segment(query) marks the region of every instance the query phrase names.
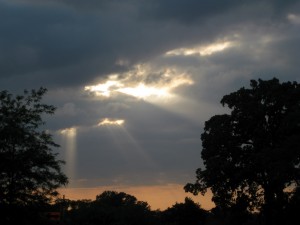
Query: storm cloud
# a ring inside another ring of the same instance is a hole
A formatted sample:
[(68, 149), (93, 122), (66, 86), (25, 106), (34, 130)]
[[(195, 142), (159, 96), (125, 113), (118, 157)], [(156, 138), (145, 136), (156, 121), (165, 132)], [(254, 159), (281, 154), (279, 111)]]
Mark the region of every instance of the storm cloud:
[(251, 79), (268, 79), (276, 77), (283, 81), (291, 80), (300, 82), (299, 70), (300, 34), (300, 4), (298, 0), (280, 1), (265, 0), (246, 1), (228, 0), (224, 1), (192, 0), (183, 1), (165, 0), (145, 0), (103, 1), (89, 0), (85, 1), (57, 0), (0, 0), (0, 88), (9, 90), (15, 93), (21, 93), (23, 89), (46, 87), (49, 91), (45, 97), (45, 102), (57, 106), (56, 114), (47, 120), (47, 128), (53, 133), (56, 141), (61, 145), (60, 157), (67, 161), (65, 170), (70, 179), (70, 188), (91, 188), (123, 185), (132, 186), (183, 185), (194, 180), (194, 172), (196, 168), (203, 166), (200, 156), (201, 148), (200, 136), (204, 122), (212, 116), (227, 111), (219, 103), (222, 96), (234, 91), (243, 86), (248, 86)]

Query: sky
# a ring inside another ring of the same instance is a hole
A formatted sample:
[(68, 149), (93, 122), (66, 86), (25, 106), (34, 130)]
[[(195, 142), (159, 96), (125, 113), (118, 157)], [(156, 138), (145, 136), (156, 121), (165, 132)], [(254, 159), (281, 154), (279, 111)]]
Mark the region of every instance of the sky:
[[(45, 128), (51, 132), (55, 140), (61, 147), (57, 150), (60, 158), (67, 162), (63, 169), (69, 179), (69, 185), (59, 190), (69, 199), (93, 199), (104, 190), (123, 191), (149, 203), (152, 209), (163, 209), (192, 196), (184, 192), (183, 188), (186, 183), (195, 181), (195, 170), (202, 166), (200, 137), (205, 122), (214, 115), (229, 112), (220, 103), (222, 96), (248, 86), (251, 79), (269, 79), (276, 77), (282, 81), (300, 81), (300, 1), (294, 0), (159, 0), (23, 0), (0, 0), (0, 90), (6, 90), (19, 95), (25, 89), (37, 89), (42, 86), (49, 90), (43, 101), (58, 108), (52, 117), (44, 117), (47, 123)], [(192, 198), (205, 208), (213, 207), (209, 194)]]

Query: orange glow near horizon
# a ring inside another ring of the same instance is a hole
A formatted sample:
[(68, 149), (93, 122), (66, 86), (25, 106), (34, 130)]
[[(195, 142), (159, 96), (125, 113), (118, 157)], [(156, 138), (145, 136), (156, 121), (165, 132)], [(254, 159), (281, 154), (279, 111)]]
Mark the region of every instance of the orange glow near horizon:
[(124, 192), (131, 195), (136, 197), (140, 201), (145, 201), (150, 205), (152, 210), (161, 209), (159, 210), (164, 210), (170, 207), (176, 203), (184, 202), (185, 197), (189, 197), (193, 199), (193, 201), (200, 204), (203, 209), (209, 210), (215, 206), (211, 199), (212, 195), (210, 191), (204, 196), (201, 195), (195, 196), (189, 193), (185, 193), (182, 185), (178, 184), (166, 184), (168, 185), (144, 186), (104, 186), (92, 188), (63, 188), (59, 189), (60, 194), (65, 196), (66, 199), (77, 200), (88, 199), (95, 200), (96, 196), (100, 194), (105, 191), (111, 191)]

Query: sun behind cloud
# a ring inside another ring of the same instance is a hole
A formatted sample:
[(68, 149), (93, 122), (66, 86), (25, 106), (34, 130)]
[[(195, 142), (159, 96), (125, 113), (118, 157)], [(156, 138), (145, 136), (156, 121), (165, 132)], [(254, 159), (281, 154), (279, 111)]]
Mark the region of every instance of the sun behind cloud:
[(167, 88), (159, 88), (146, 86), (144, 83), (141, 83), (137, 86), (133, 87), (129, 87), (121, 88), (116, 91), (133, 96), (139, 98), (144, 98), (152, 96), (161, 97), (166, 97), (170, 96), (170, 93), (169, 93)]
[(93, 93), (97, 96), (104, 98), (109, 98), (118, 95), (123, 94), (137, 98), (147, 100), (151, 98), (151, 100), (156, 100), (168, 98), (171, 98), (175, 96), (174, 91), (175, 88), (185, 85), (191, 85), (195, 82), (187, 75), (179, 72), (174, 69), (160, 69), (156, 70), (149, 65), (143, 64), (138, 64), (131, 70), (125, 73), (121, 74), (114, 74), (107, 77), (107, 79), (95, 85), (85, 86), (84, 90), (88, 92)]
[[(121, 83), (116, 80), (107, 80), (106, 82), (95, 85), (87, 86), (84, 87), (85, 91), (89, 91), (94, 93), (99, 96), (109, 97), (111, 96), (111, 92), (117, 89), (118, 88), (124, 86)], [(112, 78), (114, 77), (112, 76), (111, 76)]]

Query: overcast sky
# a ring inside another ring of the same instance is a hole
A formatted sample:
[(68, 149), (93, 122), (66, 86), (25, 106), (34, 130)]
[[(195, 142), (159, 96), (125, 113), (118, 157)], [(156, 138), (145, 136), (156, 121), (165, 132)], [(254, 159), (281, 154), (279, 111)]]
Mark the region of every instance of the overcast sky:
[[(55, 115), (47, 119), (47, 127), (52, 133), (57, 143), (61, 145), (60, 155), (66, 162), (64, 170), (71, 180), (65, 191), (67, 198), (92, 198), (102, 190), (108, 189), (128, 192), (150, 203), (154, 207), (163, 208), (178, 201), (183, 201), (184, 195), (183, 187), (186, 183), (195, 181), (195, 170), (203, 165), (200, 158), (201, 148), (200, 136), (203, 129), (204, 122), (214, 115), (226, 112), (227, 108), (222, 108), (220, 101), (223, 95), (228, 94), (244, 86), (248, 88), (250, 79), (269, 79), (276, 77), (283, 81), (287, 80), (300, 82), (300, 1), (293, 0), (140, 0), (0, 0), (0, 90), (6, 89), (14, 93), (21, 93), (25, 89), (36, 89), (42, 86), (49, 89), (44, 101), (57, 107)], [(200, 204), (205, 206), (206, 202), (201, 200)]]

